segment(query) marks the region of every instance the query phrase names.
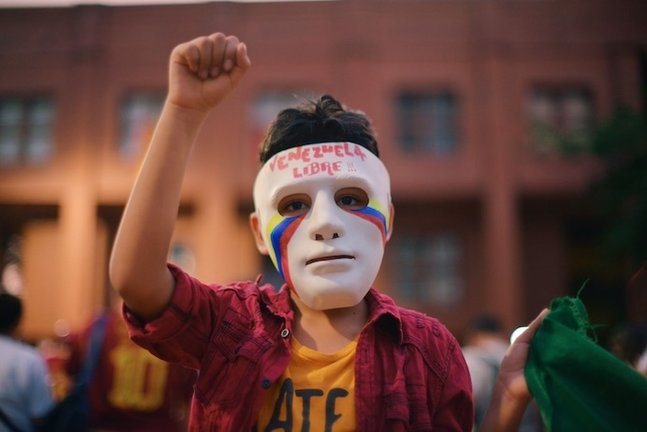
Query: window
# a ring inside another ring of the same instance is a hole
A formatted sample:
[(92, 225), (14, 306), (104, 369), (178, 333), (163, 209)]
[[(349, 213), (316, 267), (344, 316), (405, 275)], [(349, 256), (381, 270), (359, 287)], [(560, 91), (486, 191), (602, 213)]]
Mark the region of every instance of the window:
[(130, 161), (134, 160), (148, 144), (151, 138), (162, 108), (164, 100), (163, 94), (159, 93), (134, 93), (128, 95), (123, 101), (120, 108), (120, 127), (119, 154), (122, 159)]
[(34, 97), (32, 98), (14, 98), (0, 99), (0, 164), (4, 165), (29, 164), (41, 164), (48, 161), (52, 152), (52, 131), (54, 112), (54, 105), (49, 97)]
[(593, 122), (593, 105), (591, 93), (586, 88), (570, 86), (566, 87), (536, 87), (531, 93), (528, 105), (531, 137), (530, 146), (536, 152), (541, 153), (553, 151), (558, 149), (568, 151), (569, 147), (573, 149), (582, 149), (590, 143), (590, 138)]
[(416, 302), (431, 303), (441, 306), (447, 306), (453, 304), (462, 299), (464, 290), (464, 283), (461, 269), (463, 258), (463, 252), (458, 236), (450, 232), (445, 232), (431, 235), (402, 235), (392, 244), (394, 279), (397, 295), (407, 302)]
[(425, 152), (441, 156), (451, 155), (456, 151), (458, 144), (457, 119), (457, 103), (456, 98), (449, 90), (429, 93), (402, 93), (399, 97), (397, 103), (397, 140), (404, 151), (410, 153)]

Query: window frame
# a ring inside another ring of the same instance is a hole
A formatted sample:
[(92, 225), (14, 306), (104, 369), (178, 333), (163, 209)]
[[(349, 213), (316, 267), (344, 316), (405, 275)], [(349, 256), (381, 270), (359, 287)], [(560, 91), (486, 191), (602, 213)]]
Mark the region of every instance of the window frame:
[[(119, 159), (123, 162), (132, 162), (137, 160), (143, 153), (148, 146), (153, 133), (161, 115), (166, 96), (164, 89), (132, 89), (123, 93), (119, 100), (117, 110), (117, 119), (118, 125), (116, 142), (114, 148)], [(136, 124), (137, 118), (130, 117), (126, 113), (127, 109), (131, 111), (139, 109), (145, 111), (139, 116), (143, 118), (143, 122)], [(127, 105), (134, 100), (144, 100), (145, 104), (137, 106)], [(155, 110), (150, 110), (150, 106), (155, 106)]]
[[(596, 105), (595, 94), (592, 86), (582, 83), (573, 82), (551, 83), (543, 83), (539, 82), (531, 85), (526, 94), (527, 145), (531, 152), (538, 154), (567, 152), (578, 150), (585, 150), (591, 143), (591, 136), (596, 120)], [(584, 113), (578, 121), (568, 110), (569, 99), (580, 103), (584, 102)], [(540, 97), (544, 97), (545, 113), (537, 112), (542, 109)], [(568, 123), (579, 123), (579, 125), (569, 126)], [(546, 120), (540, 117), (550, 117)]]
[[(0, 167), (44, 165), (51, 161), (55, 152), (55, 128), (57, 119), (56, 102), (53, 96), (47, 93), (35, 93), (23, 95), (7, 95), (0, 96)], [(10, 104), (17, 104), (17, 118), (5, 122), (5, 107)], [(13, 147), (13, 153), (5, 153), (5, 149)], [(10, 128), (14, 128), (14, 143), (12, 140)], [(9, 154), (9, 158), (4, 157)]]
[[(391, 277), (396, 295), (403, 301), (409, 304), (431, 304), (442, 307), (449, 307), (465, 301), (467, 293), (467, 279), (466, 264), (467, 260), (465, 239), (457, 229), (444, 229), (435, 231), (422, 233), (403, 233), (392, 239), (389, 246), (390, 252)], [(439, 262), (448, 259), (447, 255), (439, 258), (439, 247), (446, 238), (454, 242), (453, 261), (443, 263)], [(402, 247), (410, 242), (415, 247), (407, 249)], [(454, 286), (448, 289), (447, 284), (453, 280)]]
[[(408, 89), (400, 90), (395, 97), (394, 110), (394, 129), (395, 141), (402, 153), (410, 155), (429, 155), (439, 157), (452, 157), (458, 154), (462, 145), (460, 97), (458, 92), (451, 87), (447, 86), (420, 90)], [(422, 129), (422, 133), (416, 134), (416, 129)], [(432, 116), (430, 120), (425, 120), (428, 115)], [(415, 126), (422, 124), (427, 126)], [(440, 127), (434, 126), (440, 123)]]

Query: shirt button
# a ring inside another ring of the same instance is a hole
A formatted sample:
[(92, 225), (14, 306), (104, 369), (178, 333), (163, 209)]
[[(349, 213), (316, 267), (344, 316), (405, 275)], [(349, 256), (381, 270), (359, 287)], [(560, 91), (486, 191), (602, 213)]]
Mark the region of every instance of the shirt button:
[(261, 383), (261, 387), (265, 389), (267, 389), (271, 387), (272, 383), (270, 379), (266, 378), (264, 378)]
[(290, 331), (286, 328), (284, 328), (281, 332), (280, 334), (282, 338), (286, 338), (290, 335)]

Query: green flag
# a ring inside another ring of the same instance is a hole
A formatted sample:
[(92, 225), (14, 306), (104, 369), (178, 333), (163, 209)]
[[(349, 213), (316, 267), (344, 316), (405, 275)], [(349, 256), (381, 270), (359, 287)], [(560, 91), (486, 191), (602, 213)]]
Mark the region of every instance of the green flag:
[(550, 310), (532, 340), (525, 369), (525, 375), (529, 388), (539, 407), (547, 431), (552, 432), (596, 431), (641, 432), (647, 431), (647, 379), (621, 360), (601, 347), (589, 337), (590, 326), (586, 309), (578, 298), (562, 297), (551, 301)]

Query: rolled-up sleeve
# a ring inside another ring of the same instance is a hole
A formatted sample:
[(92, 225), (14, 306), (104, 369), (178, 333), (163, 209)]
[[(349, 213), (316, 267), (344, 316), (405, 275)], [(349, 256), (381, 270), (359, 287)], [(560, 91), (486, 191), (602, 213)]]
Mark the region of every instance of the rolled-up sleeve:
[(213, 330), (217, 325), (217, 320), (220, 315), (219, 310), (222, 302), (216, 292), (217, 287), (204, 284), (172, 264), (167, 264), (175, 279), (175, 286), (171, 301), (160, 317), (150, 321), (142, 321), (124, 305), (123, 315), (128, 326), (131, 339), (136, 343), (163, 360), (179, 364), (194, 369), (198, 369)]

